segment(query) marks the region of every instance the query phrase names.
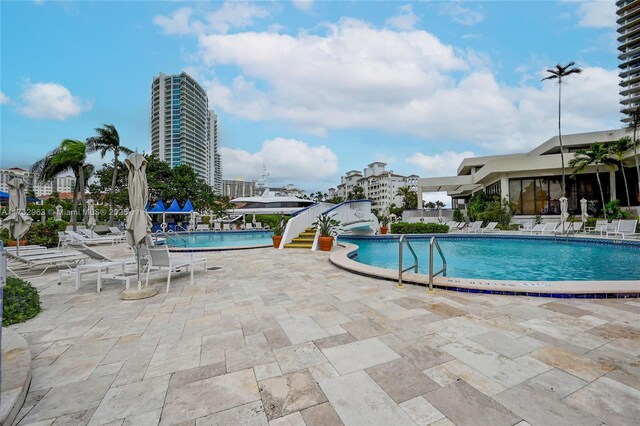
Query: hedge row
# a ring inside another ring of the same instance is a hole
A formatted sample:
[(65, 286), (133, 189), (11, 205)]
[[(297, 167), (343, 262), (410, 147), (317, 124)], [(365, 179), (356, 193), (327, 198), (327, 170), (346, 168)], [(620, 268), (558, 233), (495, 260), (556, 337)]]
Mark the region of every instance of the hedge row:
[(415, 234), (438, 233), (447, 233), (449, 229), (448, 225), (439, 224), (433, 223), (425, 223), (419, 222), (415, 223), (399, 222), (391, 224), (391, 233), (398, 234)]

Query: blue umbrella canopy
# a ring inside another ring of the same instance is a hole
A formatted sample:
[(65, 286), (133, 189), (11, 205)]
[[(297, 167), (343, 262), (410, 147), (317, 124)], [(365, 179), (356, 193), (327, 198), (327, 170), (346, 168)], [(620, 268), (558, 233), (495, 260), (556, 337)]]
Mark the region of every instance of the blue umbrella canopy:
[(176, 199), (174, 199), (170, 205), (165, 211), (167, 213), (180, 213), (181, 211), (180, 207)]
[(188, 199), (181, 211), (181, 212), (186, 213), (190, 213), (195, 210), (193, 205), (190, 199)]
[(161, 199), (155, 205), (153, 208), (147, 208), (147, 212), (152, 213), (163, 213), (165, 210), (166, 209)]

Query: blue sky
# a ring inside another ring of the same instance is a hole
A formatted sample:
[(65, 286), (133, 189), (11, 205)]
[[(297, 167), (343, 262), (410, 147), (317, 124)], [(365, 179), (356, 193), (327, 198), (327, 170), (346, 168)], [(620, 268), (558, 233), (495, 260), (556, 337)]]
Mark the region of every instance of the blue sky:
[(619, 128), (614, 2), (539, 1), (447, 2), (364, 1), (360, 2), (181, 2), (25, 1), (1, 3), (0, 166), (29, 166), (65, 138), (86, 139), (103, 123), (115, 124), (126, 147), (148, 152), (150, 86), (154, 74), (188, 72), (208, 91), (210, 106), (219, 114), (225, 178), (258, 178), (265, 163), (273, 184), (293, 183), (311, 192), (337, 185), (341, 174), (376, 160), (390, 163), (388, 168), (398, 173), (437, 176), (453, 173), (463, 157), (526, 151), (556, 134), (556, 85), (540, 82), (546, 68), (573, 60), (585, 71), (571, 80), (564, 91), (565, 133)]

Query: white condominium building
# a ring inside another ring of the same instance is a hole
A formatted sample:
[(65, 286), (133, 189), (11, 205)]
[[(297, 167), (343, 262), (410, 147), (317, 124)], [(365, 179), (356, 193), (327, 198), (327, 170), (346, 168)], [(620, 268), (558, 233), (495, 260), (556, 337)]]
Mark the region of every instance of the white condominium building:
[(72, 192), (74, 188), (76, 179), (72, 176), (60, 176), (51, 181), (45, 182), (38, 182), (34, 174), (27, 170), (20, 168), (2, 168), (0, 171), (0, 191), (8, 192), (8, 183), (14, 176), (21, 177), (25, 182), (28, 191), (33, 191), (37, 197), (48, 195), (55, 191), (60, 193), (67, 192)]
[(617, 10), (618, 38), (620, 90), (621, 100), (621, 111), (625, 116), (622, 121), (628, 121), (625, 113), (640, 106), (640, 1), (636, 0), (619, 0), (616, 2)]
[(364, 173), (354, 170), (348, 171), (345, 175), (341, 177), (341, 183), (337, 187), (334, 194), (346, 199), (349, 193), (353, 191), (356, 186), (362, 187), (366, 198), (372, 201), (372, 207), (386, 212), (391, 204), (401, 206), (403, 201), (402, 196), (397, 195), (398, 191), (400, 187), (408, 187), (414, 192), (417, 188), (419, 176), (415, 175), (405, 176), (401, 175), (385, 170), (387, 164), (382, 162), (375, 162), (370, 164), (364, 169)]
[(182, 164), (191, 165), (199, 176), (205, 180), (218, 194), (222, 194), (222, 160), (219, 154), (219, 132), (217, 115), (208, 109), (208, 99), (205, 90), (190, 76), (184, 72), (178, 75), (169, 75), (161, 74), (153, 79), (151, 102), (151, 153), (167, 163), (173, 168)]

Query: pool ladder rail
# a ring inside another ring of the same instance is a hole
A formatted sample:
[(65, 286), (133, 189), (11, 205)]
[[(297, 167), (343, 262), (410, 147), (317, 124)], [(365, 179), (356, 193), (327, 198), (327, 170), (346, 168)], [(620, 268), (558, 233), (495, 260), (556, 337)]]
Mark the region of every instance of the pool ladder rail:
[[(154, 234), (156, 246), (158, 239), (158, 235), (163, 235), (163, 236), (165, 240), (165, 244), (169, 245), (170, 240), (172, 242), (176, 241), (169, 237), (174, 237), (174, 235), (178, 241), (179, 239), (181, 243), (180, 245), (186, 248), (187, 246), (187, 240), (181, 236), (181, 235), (176, 232), (172, 230), (168, 230), (162, 231), (163, 230), (159, 230)], [(177, 243), (175, 246), (178, 247)]]
[[(416, 273), (418, 272), (418, 258), (413, 248), (406, 235), (401, 235), (399, 241), (399, 256), (398, 281), (397, 288), (404, 288), (403, 280), (403, 273), (411, 269)], [(447, 269), (447, 263), (444, 255), (436, 237), (431, 237), (429, 245), (429, 287), (428, 292), (433, 294), (433, 278), (440, 274), (446, 277)], [(410, 266), (406, 268), (403, 268), (403, 251), (405, 243), (407, 245), (414, 259), (414, 263)], [(434, 247), (437, 249), (438, 253), (442, 260), (444, 266), (438, 271), (434, 272), (433, 267)]]

